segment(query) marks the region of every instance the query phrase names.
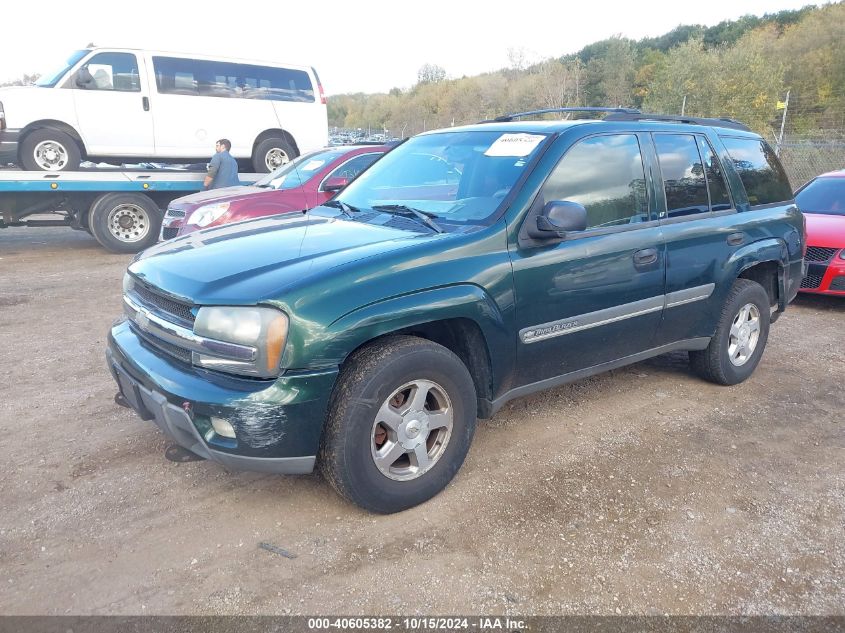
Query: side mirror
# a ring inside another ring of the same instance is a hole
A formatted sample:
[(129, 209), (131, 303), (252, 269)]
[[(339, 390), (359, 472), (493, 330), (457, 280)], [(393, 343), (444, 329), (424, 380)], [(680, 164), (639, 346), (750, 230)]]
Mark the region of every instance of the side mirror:
[(585, 207), (578, 203), (570, 201), (554, 201), (547, 202), (541, 214), (536, 217), (536, 227), (529, 226), (528, 233), (531, 238), (538, 239), (563, 238), (569, 232), (587, 230), (587, 213)]
[(87, 67), (83, 67), (77, 71), (76, 78), (76, 85), (80, 88), (86, 89), (91, 87), (94, 85), (94, 81), (93, 77)]
[(329, 177), (323, 185), (323, 191), (328, 192), (335, 192), (339, 191), (348, 185), (351, 179), (345, 177), (341, 177)]

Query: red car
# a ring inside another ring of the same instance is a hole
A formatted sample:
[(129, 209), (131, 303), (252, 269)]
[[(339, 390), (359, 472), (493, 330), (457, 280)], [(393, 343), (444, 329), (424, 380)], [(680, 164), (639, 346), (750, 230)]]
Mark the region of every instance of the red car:
[(179, 198), (170, 203), (163, 219), (160, 240), (164, 240), (190, 233), (199, 229), (257, 217), (307, 210), (326, 202), (361, 172), (393, 147), (386, 145), (357, 145), (326, 148), (303, 155), (265, 176), (250, 186), (238, 186), (204, 191)]
[(845, 297), (845, 170), (820, 175), (799, 189), (795, 195), (796, 203), (805, 215), (807, 227), (807, 252), (808, 272), (802, 281), (800, 291), (810, 293), (820, 293)]

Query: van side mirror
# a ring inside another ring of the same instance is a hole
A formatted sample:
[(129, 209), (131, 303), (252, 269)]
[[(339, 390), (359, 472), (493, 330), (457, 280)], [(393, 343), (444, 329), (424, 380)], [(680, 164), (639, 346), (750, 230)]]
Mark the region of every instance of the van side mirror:
[(350, 181), (349, 178), (336, 176), (327, 179), (322, 188), (326, 192), (334, 192), (339, 191), (348, 185)]
[(587, 213), (584, 206), (576, 202), (555, 200), (547, 202), (541, 214), (536, 217), (536, 226), (528, 226), (528, 234), (531, 238), (538, 239), (564, 238), (568, 232), (587, 230)]
[(94, 85), (94, 81), (93, 77), (87, 67), (83, 67), (78, 70), (76, 76), (76, 85), (80, 88), (86, 89), (91, 87)]

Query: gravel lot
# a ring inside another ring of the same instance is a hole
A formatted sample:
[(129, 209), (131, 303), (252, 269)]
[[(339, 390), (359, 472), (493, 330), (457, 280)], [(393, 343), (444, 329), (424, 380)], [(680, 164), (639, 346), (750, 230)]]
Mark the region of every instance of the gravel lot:
[[(131, 257), (108, 254), (85, 233), (43, 228), (0, 230), (0, 614), (280, 614), (285, 613), (484, 614), (844, 614), (845, 606), (845, 300), (800, 297), (774, 327), (761, 366), (748, 382), (733, 388), (716, 387), (690, 375), (684, 354), (670, 355), (510, 403), (492, 421), (480, 424), (468, 460), (454, 482), (433, 501), (396, 516), (371, 516), (339, 499), (319, 476), (287, 477), (231, 472), (205, 462), (177, 464), (164, 459), (165, 439), (153, 427), (113, 402), (115, 387), (103, 361), (106, 331), (121, 309), (121, 276)], [(293, 560), (258, 547), (264, 541), (297, 555)]]

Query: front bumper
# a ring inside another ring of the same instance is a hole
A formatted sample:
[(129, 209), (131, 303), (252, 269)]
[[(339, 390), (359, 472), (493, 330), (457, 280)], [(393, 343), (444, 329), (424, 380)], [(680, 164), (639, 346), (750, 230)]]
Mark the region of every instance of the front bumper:
[(802, 280), (800, 289), (801, 293), (826, 294), (845, 297), (845, 261), (836, 253), (830, 261), (821, 263), (813, 262), (809, 263), (807, 273)]
[[(198, 455), (231, 469), (290, 474), (303, 474), (313, 471), (330, 395), (338, 370), (289, 373), (274, 381), (241, 380), (194, 368), (156, 354), (133, 332), (129, 322), (123, 321), (112, 328), (106, 353), (108, 366), (122, 395), (142, 419), (150, 420), (174, 442)], [(212, 416), (224, 418), (231, 423), (235, 431), (236, 439), (217, 436), (209, 422)]]
[(13, 163), (18, 161), (18, 153), (21, 129), (11, 129), (0, 130), (0, 165), (7, 163)]

